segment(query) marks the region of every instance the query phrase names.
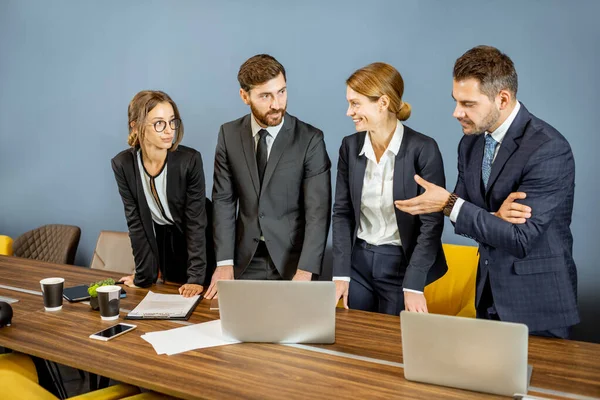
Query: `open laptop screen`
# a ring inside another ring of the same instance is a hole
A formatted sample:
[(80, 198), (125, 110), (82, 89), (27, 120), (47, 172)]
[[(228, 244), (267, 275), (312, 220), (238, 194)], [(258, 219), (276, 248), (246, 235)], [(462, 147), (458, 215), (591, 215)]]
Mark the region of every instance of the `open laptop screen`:
[(527, 365), (528, 347), (528, 329), (526, 325), (520, 324), (431, 314), (417, 313), (402, 311), (401, 316), (402, 343), (405, 379), (410, 380), (482, 392), (511, 396), (517, 393), (527, 393), (528, 381)]
[(295, 343), (333, 343), (335, 339), (335, 282), (252, 281), (244, 280), (217, 281), (220, 314), (223, 334), (233, 339), (245, 342)]

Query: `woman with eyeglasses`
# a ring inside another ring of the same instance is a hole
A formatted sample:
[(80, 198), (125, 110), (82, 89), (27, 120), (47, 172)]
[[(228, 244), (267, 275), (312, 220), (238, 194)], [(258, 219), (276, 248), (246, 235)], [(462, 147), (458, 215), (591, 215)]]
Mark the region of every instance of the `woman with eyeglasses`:
[(180, 145), (184, 132), (183, 126), (176, 103), (165, 93), (160, 91), (140, 91), (131, 101), (128, 108), (129, 149), (123, 151), (112, 159), (112, 166), (123, 203), (135, 261), (135, 274), (119, 280), (129, 286), (148, 287), (160, 278), (164, 281), (182, 284), (178, 291), (186, 297), (202, 293), (206, 270), (206, 247), (205, 234), (206, 222), (204, 170), (200, 153), (194, 149)]

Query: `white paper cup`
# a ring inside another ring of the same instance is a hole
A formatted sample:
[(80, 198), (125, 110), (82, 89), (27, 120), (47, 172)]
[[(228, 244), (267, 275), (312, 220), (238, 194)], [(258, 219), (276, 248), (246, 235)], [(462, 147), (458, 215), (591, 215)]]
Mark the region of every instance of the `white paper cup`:
[(52, 277), (54, 278), (46, 278), (41, 280), (40, 284), (43, 295), (44, 306), (46, 311), (57, 311), (62, 309), (63, 298), (64, 278)]
[(120, 299), (120, 295), (121, 287), (114, 285), (109, 285), (105, 286), (97, 287), (96, 291), (98, 295), (98, 302), (100, 311), (101, 319), (104, 320), (115, 320), (119, 318)]

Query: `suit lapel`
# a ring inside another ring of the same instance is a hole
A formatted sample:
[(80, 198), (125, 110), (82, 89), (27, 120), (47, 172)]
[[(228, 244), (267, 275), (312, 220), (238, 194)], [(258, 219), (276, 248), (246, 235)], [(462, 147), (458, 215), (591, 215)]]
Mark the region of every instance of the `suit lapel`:
[[(407, 149), (411, 146), (412, 136), (410, 128), (404, 126), (404, 132), (400, 148), (395, 158), (393, 180), (393, 200), (404, 200), (408, 197), (412, 197), (417, 195), (417, 193), (413, 193), (407, 194), (405, 188), (406, 181), (414, 179), (412, 175), (406, 177), (406, 170), (410, 174), (413, 169), (409, 164), (413, 161), (408, 157), (406, 157)], [(411, 226), (411, 222), (412, 216), (395, 208), (395, 214), (401, 240), (407, 236), (402, 234), (405, 227)]]
[(355, 221), (360, 221), (360, 209), (363, 185), (366, 171), (367, 160), (366, 156), (360, 154), (364, 145), (366, 134), (366, 132), (362, 132), (358, 139), (356, 151), (354, 157), (353, 174), (353, 178), (350, 183), (353, 200), (355, 216)]
[(409, 128), (404, 127), (404, 132), (400, 148), (395, 158), (393, 181), (393, 192), (394, 200), (402, 200), (406, 199), (405, 186), (405, 179), (415, 179), (412, 177), (404, 177), (404, 171), (410, 171), (412, 168), (405, 168), (403, 164), (405, 162), (411, 162), (405, 157), (407, 148), (410, 144), (410, 137)]
[(136, 184), (136, 189), (140, 215), (143, 227), (147, 237), (151, 245), (152, 250), (157, 257), (158, 255), (158, 249), (152, 221), (152, 217), (146, 199), (141, 180), (141, 172), (138, 165), (137, 150), (133, 148), (131, 150), (134, 168), (134, 177)]
[(508, 132), (501, 144), (495, 159), (493, 162), (491, 171), (487, 186), (485, 192), (486, 196), (491, 188), (498, 177), (502, 169), (510, 157), (514, 152), (517, 148), (517, 146), (513, 139), (508, 137)]
[(531, 116), (522, 104), (521, 108), (508, 130), (501, 144), (495, 159), (492, 165), (490, 176), (486, 189), (486, 197), (494, 183), (497, 179), (505, 164), (518, 147), (516, 140), (522, 136), (524, 132), (526, 123), (527, 124)]
[(252, 118), (252, 113), (245, 118), (242, 124), (242, 129), (240, 133), (240, 138), (248, 169), (251, 176), (251, 179), (257, 195), (259, 197), (260, 189), (260, 183), (258, 173), (258, 169), (256, 160), (254, 140), (252, 136), (252, 132), (250, 118)]
[(267, 186), (270, 180), (281, 157), (287, 148), (293, 136), (294, 128), (294, 122), (289, 114), (286, 113), (284, 119), (284, 123), (276, 137), (272, 145), (263, 179), (263, 187)]
[(179, 209), (174, 202), (176, 198), (181, 192), (181, 188), (176, 186), (177, 177), (180, 172), (180, 165), (177, 151), (173, 152), (169, 151), (167, 154), (167, 199), (169, 210), (173, 219), (173, 221), (181, 231), (180, 223), (181, 217), (178, 213)]
[(473, 151), (468, 165), (465, 166), (465, 184), (467, 188), (476, 188), (475, 193), (470, 193), (470, 195), (476, 195), (472, 199), (475, 204), (482, 207), (484, 203), (484, 197), (481, 190), (482, 184), (482, 165), (485, 142), (484, 134), (477, 135), (477, 139), (473, 147)]

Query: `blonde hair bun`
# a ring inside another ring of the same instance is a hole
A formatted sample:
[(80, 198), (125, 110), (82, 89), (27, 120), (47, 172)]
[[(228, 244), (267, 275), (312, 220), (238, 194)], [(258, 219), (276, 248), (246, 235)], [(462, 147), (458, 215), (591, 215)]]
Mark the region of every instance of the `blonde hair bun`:
[(403, 102), (403, 103), (400, 109), (397, 113), (397, 118), (401, 121), (405, 121), (410, 117), (412, 108), (410, 104), (407, 102)]

